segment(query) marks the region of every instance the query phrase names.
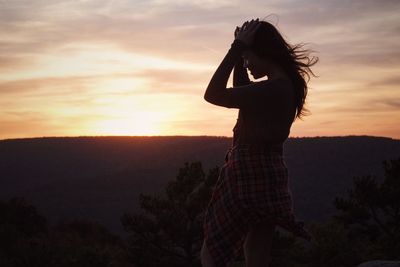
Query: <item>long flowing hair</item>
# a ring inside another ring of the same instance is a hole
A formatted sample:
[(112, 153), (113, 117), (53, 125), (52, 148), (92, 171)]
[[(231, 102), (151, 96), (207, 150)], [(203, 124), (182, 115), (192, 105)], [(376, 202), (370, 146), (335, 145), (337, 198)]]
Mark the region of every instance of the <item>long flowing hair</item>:
[(304, 48), (304, 43), (293, 45), (288, 44), (283, 37), (275, 27), (271, 23), (264, 21), (260, 21), (261, 25), (255, 34), (253, 44), (250, 48), (259, 57), (267, 59), (282, 67), (284, 71), (288, 74), (294, 84), (295, 90), (296, 115), (293, 120), (297, 118), (302, 119), (302, 117), (310, 113), (308, 109), (304, 107), (308, 91), (308, 83), (310, 79), (310, 74), (315, 77), (317, 77), (313, 72), (310, 67), (318, 62), (318, 57), (310, 57), (309, 55), (312, 51)]

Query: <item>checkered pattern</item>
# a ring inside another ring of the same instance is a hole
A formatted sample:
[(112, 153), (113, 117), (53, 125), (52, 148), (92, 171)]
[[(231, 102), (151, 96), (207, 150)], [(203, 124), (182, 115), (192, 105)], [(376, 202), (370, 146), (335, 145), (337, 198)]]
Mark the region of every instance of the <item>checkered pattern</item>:
[(210, 201), (206, 211), (203, 227), (205, 241), (216, 267), (225, 267), (238, 256), (250, 225), (269, 218), (274, 219), (277, 225), (300, 237), (310, 240), (310, 235), (304, 230), (302, 222), (296, 222), (293, 212), (291, 195), (288, 185), (288, 171), (283, 158), (282, 145), (268, 148), (258, 148), (242, 145), (228, 150), (225, 163), (222, 167)]

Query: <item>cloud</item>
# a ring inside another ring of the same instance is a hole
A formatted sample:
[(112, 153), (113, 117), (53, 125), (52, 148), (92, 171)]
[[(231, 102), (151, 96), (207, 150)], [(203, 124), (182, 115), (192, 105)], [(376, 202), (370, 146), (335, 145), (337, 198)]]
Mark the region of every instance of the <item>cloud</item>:
[(372, 87), (373, 88), (378, 86), (380, 87), (384, 86), (391, 87), (400, 87), (400, 77), (397, 75), (393, 75), (384, 79), (380, 79), (371, 81), (367, 84), (368, 87)]
[[(397, 12), (400, 8), (400, 2), (396, 1), (356, 1), (330, 1), (326, 2), (316, 1), (303, 1), (294, 3), (293, 1), (287, 1), (281, 6), (287, 6), (281, 16), (280, 24), (290, 38), (294, 42), (310, 42), (313, 48), (320, 53), (321, 62), (332, 67), (340, 65), (345, 65), (349, 67), (365, 65), (369, 65), (387, 67), (392, 67), (396, 65), (400, 57), (397, 47), (400, 41), (399, 28), (400, 19)], [(298, 8), (289, 8), (290, 4), (296, 5)]]
[(2, 126), (0, 129), (0, 139), (8, 137), (19, 137), (32, 136), (39, 136), (44, 133), (48, 129), (50, 125), (48, 116), (40, 112), (26, 111), (17, 111), (13, 112), (9, 112), (3, 113), (0, 119), (0, 123)]
[(5, 56), (0, 56), (0, 70), (1, 70), (3, 74), (9, 72), (7, 73), (13, 72), (18, 69), (25, 69), (30, 68), (35, 65), (35, 61), (34, 59), (20, 56), (4, 55)]
[(264, 7), (272, 7), (272, 11), (281, 11), (279, 26), (295, 41), (313, 42), (325, 55), (324, 60), (332, 59), (332, 63), (345, 62), (353, 62), (361, 64), (375, 62), (396, 62), (399, 57), (397, 50), (398, 21), (396, 10), (399, 6), (398, 1), (383, 1), (378, 3), (374, 1), (331, 1), (327, 2), (309, 1), (285, 1), (266, 4), (259, 1), (243, 6), (243, 3), (201, 5), (197, 2), (147, 1), (132, 2), (126, 1), (87, 1), (78, 3), (58, 1), (50, 4), (42, 1), (37, 5), (27, 3), (23, 9), (21, 4), (4, 9), (12, 13), (7, 15), (8, 21), (15, 21), (1, 26), (7, 31), (25, 35), (25, 42), (6, 42), (7, 46), (0, 51), (10, 52), (11, 47), (20, 53), (25, 49), (34, 53), (54, 51), (70, 43), (99, 42), (115, 44), (127, 51), (141, 53), (151, 53), (158, 56), (172, 54), (179, 59), (190, 58), (191, 60), (211, 62), (216, 56), (215, 51), (223, 55), (232, 39), (234, 25), (240, 22), (251, 12), (258, 15)]
[(25, 79), (2, 82), (0, 82), (0, 94), (4, 95), (8, 94), (9, 95), (28, 95), (28, 94), (37, 95), (45, 94), (47, 96), (52, 96), (69, 95), (77, 93), (81, 93), (85, 90), (88, 83), (91, 83), (96, 80), (96, 76), (74, 76), (70, 77), (51, 77), (31, 79)]
[(202, 94), (208, 84), (209, 80), (212, 75), (212, 70), (208, 71), (209, 72), (203, 71), (167, 70), (156, 70), (146, 69), (148, 70), (143, 70), (132, 73), (132, 76), (139, 77), (146, 80), (146, 87), (136, 92), (137, 93), (151, 93), (155, 94), (166, 93), (197, 94)]
[(19, 110), (7, 112), (2, 112), (2, 115), (0, 119), (0, 139), (13, 138), (35, 137), (50, 136), (62, 136), (81, 135), (85, 130), (90, 133), (87, 129), (92, 121), (99, 121), (109, 119), (109, 117), (102, 114), (82, 114), (84, 113), (76, 114), (67, 114), (63, 116), (51, 114), (45, 111), (37, 111), (31, 110), (27, 111)]
[[(317, 51), (320, 61), (313, 69), (321, 77), (312, 80), (309, 98), (310, 104), (325, 112), (326, 121), (332, 121), (332, 115), (338, 112), (344, 117), (352, 118), (360, 113), (369, 114), (398, 113), (398, 86), (400, 82), (397, 74), (400, 60), (398, 45), (400, 41), (400, 18), (398, 14), (400, 4), (398, 0), (375, 1), (371, 0), (332, 1), (302, 0), (243, 1), (209, 1), (125, 0), (116, 1), (104, 0), (74, 1), (60, 0), (51, 1), (43, 0), (34, 1), (21, 0), (17, 1), (3, 1), (0, 11), (0, 113), (22, 111), (20, 118), (32, 119), (28, 115), (29, 111), (36, 112), (48, 101), (55, 103), (50, 111), (59, 114), (75, 106), (87, 106), (83, 111), (89, 116), (97, 112), (96, 108), (102, 105), (117, 105), (116, 97), (154, 100), (154, 107), (162, 100), (186, 96), (185, 107), (193, 107), (186, 115), (197, 119), (184, 118), (174, 124), (179, 129), (201, 133), (206, 129), (213, 129), (217, 132), (231, 133), (230, 124), (218, 125), (207, 120), (214, 111), (205, 111), (198, 104), (212, 74), (229, 48), (235, 26), (250, 18), (270, 16), (268, 20), (274, 22), (291, 43), (310, 42), (308, 47)], [(313, 127), (324, 121), (310, 118)], [(42, 118), (51, 121), (51, 114)], [(7, 127), (17, 127), (9, 121)], [(27, 127), (41, 127), (26, 123)], [(94, 120), (106, 119), (90, 117)], [(104, 104), (105, 98), (111, 101)]]
[(388, 99), (384, 101), (385, 104), (397, 110), (399, 110), (400, 108), (400, 99)]
[[(322, 2), (317, 0), (290, 0), (286, 1), (279, 1), (276, 5), (280, 24), (296, 26), (293, 30), (305, 27), (309, 28), (309, 32), (313, 32), (317, 29), (336, 27), (341, 28), (345, 31), (348, 27), (360, 27), (367, 21), (383, 21), (393, 19), (399, 19), (395, 15), (400, 5), (398, 1), (394, 0), (385, 0), (381, 1), (369, 0), (335, 0)], [(263, 1), (259, 0), (258, 3), (262, 6)], [(389, 16), (381, 17), (382, 13)]]

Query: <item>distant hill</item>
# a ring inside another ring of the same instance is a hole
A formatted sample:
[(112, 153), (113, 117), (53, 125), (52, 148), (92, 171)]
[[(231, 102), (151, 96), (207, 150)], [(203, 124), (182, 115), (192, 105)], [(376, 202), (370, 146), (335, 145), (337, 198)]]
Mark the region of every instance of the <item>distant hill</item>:
[[(25, 197), (53, 222), (63, 218), (83, 218), (98, 221), (117, 233), (124, 234), (119, 219), (124, 211), (138, 211), (138, 197), (140, 193), (150, 194), (163, 191), (167, 182), (174, 179), (185, 162), (201, 161), (206, 171), (213, 167), (222, 165), (225, 153), (232, 140), (226, 137), (210, 137), (202, 136), (194, 137), (177, 136), (173, 137), (64, 137), (17, 139), (0, 140), (0, 200), (16, 196)], [(296, 213), (299, 218), (306, 221), (324, 221), (335, 210), (332, 204), (334, 197), (345, 194), (352, 184), (352, 177), (371, 174), (383, 178), (382, 160), (400, 158), (400, 140), (380, 137), (359, 136), (339, 137), (289, 138), (285, 144), (285, 155), (290, 177), (290, 185), (294, 199)]]

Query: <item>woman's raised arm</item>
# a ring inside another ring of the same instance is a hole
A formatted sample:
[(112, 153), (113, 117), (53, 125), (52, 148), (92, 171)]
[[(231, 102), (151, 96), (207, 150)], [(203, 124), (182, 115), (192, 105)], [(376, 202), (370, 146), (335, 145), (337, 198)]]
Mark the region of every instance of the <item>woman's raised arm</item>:
[[(233, 76), (233, 87), (247, 85), (251, 83), (250, 79), (249, 79), (247, 71), (245, 67), (244, 66), (244, 62), (243, 58), (240, 58), (239, 61), (237, 61), (234, 67)], [(236, 27), (234, 33), (235, 40), (240, 30), (240, 27)]]
[(204, 95), (204, 99), (212, 104), (221, 105), (221, 99), (223, 99), (227, 92), (227, 82), (234, 66), (241, 58), (242, 54), (252, 42), (254, 38), (254, 34), (257, 29), (260, 25), (257, 18), (257, 20), (246, 21), (243, 25), (239, 30), (234, 41), (231, 46), (228, 52), (218, 67), (210, 81), (208, 86)]
[(210, 103), (218, 105), (218, 104), (227, 92), (227, 83), (231, 72), (236, 62), (241, 58), (242, 52), (246, 49), (246, 45), (241, 41), (236, 39), (232, 44), (231, 47), (218, 67), (211, 79), (204, 95), (204, 99)]

